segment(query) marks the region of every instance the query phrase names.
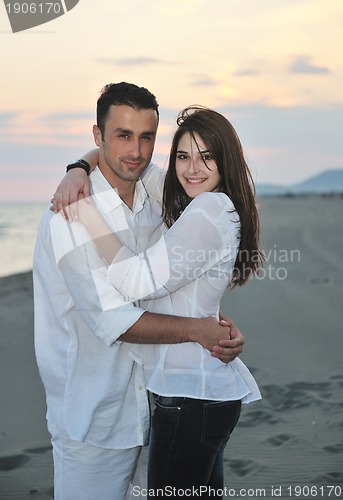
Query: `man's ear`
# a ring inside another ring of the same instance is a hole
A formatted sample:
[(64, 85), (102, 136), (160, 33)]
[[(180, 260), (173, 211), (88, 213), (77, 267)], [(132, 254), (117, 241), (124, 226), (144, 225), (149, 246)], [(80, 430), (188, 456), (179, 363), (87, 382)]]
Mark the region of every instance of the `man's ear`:
[(98, 126), (97, 125), (93, 125), (93, 133), (95, 144), (99, 147), (103, 146), (102, 145), (102, 135), (100, 130)]

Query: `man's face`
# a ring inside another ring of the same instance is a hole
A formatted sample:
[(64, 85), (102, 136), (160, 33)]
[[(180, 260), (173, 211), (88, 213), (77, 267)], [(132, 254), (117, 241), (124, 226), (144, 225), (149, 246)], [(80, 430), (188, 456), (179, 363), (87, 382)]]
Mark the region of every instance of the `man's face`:
[(150, 163), (153, 152), (158, 124), (158, 120), (156, 111), (151, 109), (145, 110), (138, 110), (126, 105), (117, 106), (111, 105), (105, 125), (104, 135), (103, 138), (100, 131), (96, 124), (93, 128), (93, 132), (96, 145), (100, 148), (99, 153), (99, 167), (102, 172), (110, 183), (113, 186), (134, 184), (145, 169)]

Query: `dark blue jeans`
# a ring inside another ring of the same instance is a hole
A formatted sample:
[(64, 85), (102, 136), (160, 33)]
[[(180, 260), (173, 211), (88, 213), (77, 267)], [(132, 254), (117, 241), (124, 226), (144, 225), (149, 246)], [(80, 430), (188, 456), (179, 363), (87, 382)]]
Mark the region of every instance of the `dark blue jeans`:
[[(220, 402), (177, 397), (167, 397), (154, 395), (155, 408), (152, 419), (151, 434), (149, 449), (148, 489), (152, 489), (155, 495), (147, 498), (156, 498), (156, 491), (160, 488), (171, 492), (171, 488), (192, 491), (197, 490), (194, 496), (204, 498), (222, 498), (220, 492), (224, 485), (223, 462), (223, 452), (227, 442), (239, 418), (241, 409), (241, 401)], [(213, 491), (218, 491), (217, 497)]]

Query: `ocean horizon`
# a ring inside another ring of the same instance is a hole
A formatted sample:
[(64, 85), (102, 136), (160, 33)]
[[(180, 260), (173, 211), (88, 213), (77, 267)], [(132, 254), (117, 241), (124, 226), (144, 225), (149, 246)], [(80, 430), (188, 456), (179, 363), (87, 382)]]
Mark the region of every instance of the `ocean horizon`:
[(8, 276), (32, 270), (32, 264), (37, 231), (39, 222), (44, 212), (49, 207), (49, 202), (41, 202), (11, 202), (0, 203), (0, 277)]

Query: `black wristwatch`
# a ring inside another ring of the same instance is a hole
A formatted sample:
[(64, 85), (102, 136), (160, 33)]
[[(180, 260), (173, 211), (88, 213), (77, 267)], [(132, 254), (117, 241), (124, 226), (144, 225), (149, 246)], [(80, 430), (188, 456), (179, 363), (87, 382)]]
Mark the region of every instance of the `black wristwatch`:
[(66, 172), (70, 172), (68, 171), (74, 168), (82, 168), (87, 174), (88, 175), (90, 174), (91, 168), (88, 162), (82, 159), (80, 159), (66, 166)]

